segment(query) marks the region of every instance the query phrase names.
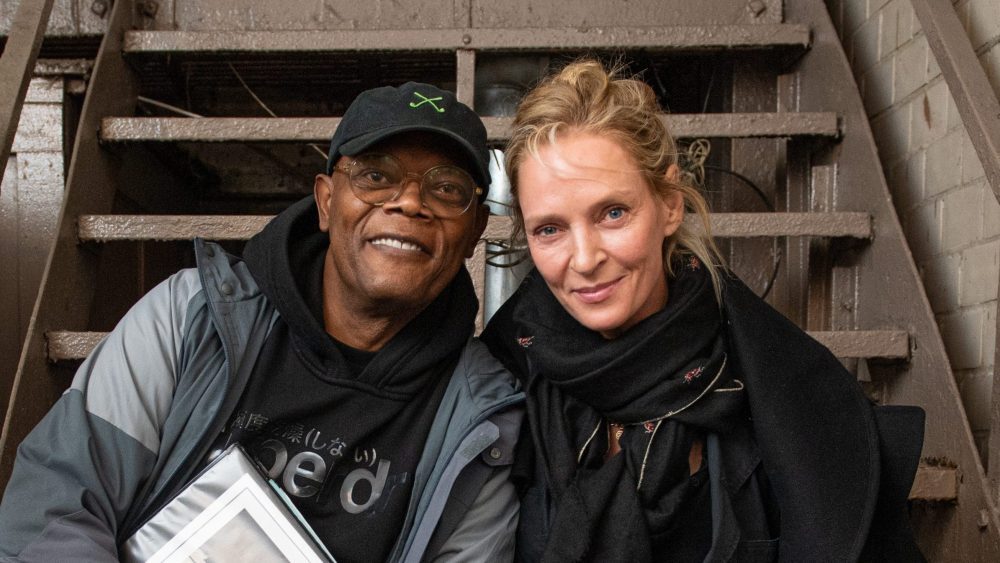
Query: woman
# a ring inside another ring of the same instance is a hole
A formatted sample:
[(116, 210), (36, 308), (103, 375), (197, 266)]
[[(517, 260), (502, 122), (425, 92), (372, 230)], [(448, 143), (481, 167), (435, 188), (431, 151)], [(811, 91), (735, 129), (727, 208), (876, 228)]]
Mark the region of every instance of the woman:
[[(891, 425), (875, 412), (853, 379), (829, 352), (752, 294), (740, 281), (724, 270), (709, 232), (707, 204), (695, 189), (681, 181), (674, 143), (660, 119), (655, 93), (642, 82), (616, 76), (594, 61), (579, 61), (541, 83), (520, 103), (506, 157), (514, 195), (516, 224), (537, 267), (493, 319), (482, 338), (526, 386), (529, 428), (523, 433), (514, 477), (523, 495), (517, 547), (522, 561), (797, 561), (877, 559), (920, 560), (905, 518), (905, 501), (920, 449), (922, 413), (896, 409)], [(879, 427), (908, 429), (890, 444), (906, 462), (883, 469), (880, 458)], [(683, 220), (687, 211), (698, 216), (700, 230)]]

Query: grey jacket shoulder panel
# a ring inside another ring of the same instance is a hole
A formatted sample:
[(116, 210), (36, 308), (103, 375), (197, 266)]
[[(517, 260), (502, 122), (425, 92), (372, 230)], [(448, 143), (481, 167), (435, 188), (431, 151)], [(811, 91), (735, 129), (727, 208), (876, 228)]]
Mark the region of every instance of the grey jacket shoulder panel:
[[(183, 482), (237, 401), (277, 314), (261, 293), (245, 264), (213, 243), (195, 242), (198, 269), (184, 270), (164, 281), (138, 303), (81, 367), (71, 388), (19, 448), (15, 470), (0, 510), (0, 556), (65, 554), (61, 559), (113, 560), (107, 550), (143, 521)], [(469, 339), (437, 413), (414, 478), (413, 496), (394, 559), (398, 560), (419, 529), (433, 531), (436, 522), (424, 522), (432, 494), (449, 495), (450, 491), (438, 487), (446, 470), (456, 459), (481, 461), (492, 443), (504, 449), (518, 433), (513, 424), (520, 415), (496, 416), (524, 400), (513, 379), (479, 342)], [(464, 505), (465, 514), (443, 549), (470, 557), (507, 560), (502, 547), (513, 535), (510, 521), (517, 516), (517, 496), (507, 492), (505, 452), (477, 495)], [(477, 428), (492, 429), (491, 440), (477, 440), (474, 448), (458, 457), (458, 448)], [(31, 503), (38, 510), (25, 512), (23, 508)]]
[[(466, 465), (496, 444), (514, 444), (518, 435), (522, 413), (520, 406), (525, 396), (517, 388), (516, 379), (488, 352), (485, 345), (471, 337), (461, 356), (447, 388), (425, 444), (425, 449), (415, 473), (413, 493), (404, 528), (412, 531), (405, 537), (401, 537), (389, 559), (393, 561), (418, 561), (424, 558), (424, 552), (438, 523), (442, 507), (451, 488), (447, 482), (456, 480)], [(471, 529), (459, 522), (456, 532), (462, 528), (467, 536), (492, 536), (504, 533), (499, 512), (496, 521), (477, 520), (479, 528)], [(517, 512), (517, 496), (513, 495), (503, 500), (505, 508)], [(493, 417), (508, 410), (512, 413), (506, 417)]]

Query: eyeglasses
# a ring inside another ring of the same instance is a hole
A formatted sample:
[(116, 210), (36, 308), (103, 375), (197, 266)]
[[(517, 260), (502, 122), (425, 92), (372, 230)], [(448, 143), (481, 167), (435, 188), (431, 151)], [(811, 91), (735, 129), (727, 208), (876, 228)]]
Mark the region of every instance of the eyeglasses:
[(474, 199), (482, 194), (482, 190), (467, 172), (455, 166), (449, 165), (440, 165), (427, 170), (422, 176), (405, 170), (400, 162), (394, 156), (382, 154), (365, 154), (354, 158), (350, 163), (342, 167), (333, 167), (334, 171), (346, 174), (349, 178), (353, 193), (360, 200), (371, 205), (380, 206), (399, 197), (408, 178), (419, 179), (422, 202), (438, 217), (458, 217), (470, 208)]

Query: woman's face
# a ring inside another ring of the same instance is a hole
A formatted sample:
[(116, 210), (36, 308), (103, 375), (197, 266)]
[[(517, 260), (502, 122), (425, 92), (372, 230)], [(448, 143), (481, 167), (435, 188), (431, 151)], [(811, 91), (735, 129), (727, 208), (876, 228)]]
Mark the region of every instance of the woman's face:
[[(541, 146), (537, 158), (527, 155), (518, 170), (518, 196), (530, 252), (536, 266), (552, 292), (565, 309), (581, 324), (611, 339), (663, 307), (667, 299), (667, 287), (663, 264), (662, 247), (664, 239), (674, 233), (683, 219), (683, 199), (679, 192), (672, 192), (664, 198), (656, 196), (632, 157), (610, 137), (574, 131), (561, 137), (554, 143)], [(671, 166), (667, 178), (676, 181), (677, 167)]]

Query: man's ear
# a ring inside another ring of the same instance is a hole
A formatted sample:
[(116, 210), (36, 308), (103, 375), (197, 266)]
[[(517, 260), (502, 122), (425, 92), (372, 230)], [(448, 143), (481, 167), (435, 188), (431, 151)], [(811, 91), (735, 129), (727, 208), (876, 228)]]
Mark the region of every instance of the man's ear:
[(314, 186), (314, 198), (317, 206), (319, 229), (323, 232), (327, 232), (329, 228), (329, 213), (333, 189), (333, 177), (325, 174), (319, 174), (315, 177)]
[(470, 240), (470, 244), (466, 250), (465, 258), (471, 258), (479, 241), (487, 226), (490, 213), (488, 206), (484, 204), (480, 204), (474, 207), (475, 215), (475, 222), (473, 226), (473, 236)]

